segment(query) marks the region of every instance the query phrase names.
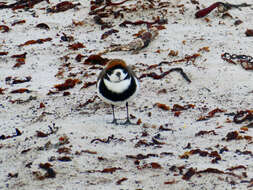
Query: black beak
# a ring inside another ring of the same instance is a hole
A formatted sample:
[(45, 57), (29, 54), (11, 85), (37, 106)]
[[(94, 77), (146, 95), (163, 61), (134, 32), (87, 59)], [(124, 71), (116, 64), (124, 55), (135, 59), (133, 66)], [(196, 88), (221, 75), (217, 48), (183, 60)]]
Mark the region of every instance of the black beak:
[(115, 74), (119, 77), (117, 78), (120, 78), (121, 74), (122, 73), (118, 72)]

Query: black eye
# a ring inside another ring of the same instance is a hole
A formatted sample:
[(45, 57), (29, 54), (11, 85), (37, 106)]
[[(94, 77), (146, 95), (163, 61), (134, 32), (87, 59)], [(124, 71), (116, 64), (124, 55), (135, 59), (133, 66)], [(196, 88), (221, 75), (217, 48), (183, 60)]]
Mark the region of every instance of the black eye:
[(121, 72), (116, 72), (115, 75), (116, 73), (117, 77), (120, 77), (121, 76)]
[(126, 74), (128, 73), (126, 69), (123, 69), (123, 73)]
[(109, 71), (108, 69), (106, 73), (109, 75), (110, 75), (112, 74), (112, 70), (110, 68)]

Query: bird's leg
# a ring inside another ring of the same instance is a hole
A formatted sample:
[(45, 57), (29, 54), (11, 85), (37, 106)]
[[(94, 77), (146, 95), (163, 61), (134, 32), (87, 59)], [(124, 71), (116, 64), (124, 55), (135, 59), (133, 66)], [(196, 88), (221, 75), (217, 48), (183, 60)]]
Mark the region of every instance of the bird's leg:
[(126, 123), (130, 123), (129, 124), (131, 123), (129, 117), (128, 106), (128, 102), (126, 102), (126, 106), (127, 118)]
[(112, 105), (112, 109), (113, 117), (113, 121), (110, 123), (114, 124), (117, 124), (117, 119), (116, 121), (114, 110), (114, 105)]
[(126, 102), (126, 107), (127, 117), (126, 121), (122, 124), (125, 125), (137, 125), (135, 123), (131, 123), (130, 119), (129, 118), (128, 106), (128, 102)]

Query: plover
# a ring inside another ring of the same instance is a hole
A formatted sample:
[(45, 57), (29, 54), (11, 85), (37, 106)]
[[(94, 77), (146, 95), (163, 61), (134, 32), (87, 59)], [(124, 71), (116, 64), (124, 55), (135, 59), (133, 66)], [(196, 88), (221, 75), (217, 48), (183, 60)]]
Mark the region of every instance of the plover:
[(133, 71), (130, 68), (123, 60), (119, 59), (113, 59), (109, 61), (108, 62), (105, 67), (101, 72), (98, 77), (97, 82), (97, 91), (100, 98), (107, 103), (112, 105), (113, 116), (113, 120), (112, 123), (117, 124), (117, 119), (115, 118), (114, 107), (119, 105), (124, 104), (126, 105), (127, 117), (126, 122), (123, 124), (131, 124), (129, 117), (128, 108), (128, 103), (131, 99), (135, 97), (139, 88), (139, 83), (137, 78)]

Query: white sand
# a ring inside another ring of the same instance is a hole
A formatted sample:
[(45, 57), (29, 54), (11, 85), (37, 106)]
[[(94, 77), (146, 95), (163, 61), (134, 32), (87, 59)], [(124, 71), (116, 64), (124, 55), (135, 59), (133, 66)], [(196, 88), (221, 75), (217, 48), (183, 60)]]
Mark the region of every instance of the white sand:
[[(14, 135), (16, 128), (23, 132), (21, 136), (0, 141), (0, 189), (23, 189), (27, 190), (40, 189), (177, 189), (252, 189), (253, 169), (252, 161), (253, 155), (243, 155), (238, 152), (253, 151), (253, 144), (251, 140), (222, 140), (229, 132), (238, 131), (241, 136), (250, 136), (253, 129), (243, 132), (240, 128), (250, 122), (248, 121), (238, 124), (226, 121), (234, 118), (224, 114), (243, 110), (252, 109), (253, 91), (253, 72), (244, 70), (241, 66), (229, 64), (221, 59), (221, 54), (225, 52), (252, 55), (253, 37), (245, 37), (245, 29), (253, 29), (253, 10), (249, 8), (235, 9), (229, 11), (233, 18), (221, 18), (216, 9), (208, 15), (209, 22), (203, 18), (195, 19), (196, 6), (185, 0), (172, 0), (167, 13), (168, 24), (163, 25), (167, 28), (159, 31), (159, 35), (144, 49), (135, 54), (129, 51), (108, 53), (101, 56), (105, 58), (122, 58), (130, 65), (134, 65), (137, 76), (150, 72), (160, 73), (159, 69), (146, 70), (148, 65), (158, 64), (162, 61), (170, 61), (183, 59), (187, 55), (198, 53), (199, 48), (208, 47), (210, 52), (201, 51), (195, 62), (181, 62), (162, 66), (163, 72), (175, 67), (181, 67), (192, 81), (189, 85), (179, 73), (173, 72), (162, 79), (143, 78), (140, 82), (141, 87), (140, 92), (130, 106), (130, 113), (136, 117), (132, 122), (142, 121), (141, 125), (117, 126), (106, 123), (112, 120), (111, 107), (98, 99), (84, 107), (78, 107), (96, 94), (95, 85), (82, 89), (83, 83), (95, 81), (100, 69), (90, 69), (91, 66), (82, 64), (88, 56), (102, 51), (112, 43), (125, 44), (135, 39), (132, 35), (143, 29), (147, 29), (145, 25), (118, 27), (125, 20), (135, 21), (140, 20), (151, 21), (153, 16), (161, 16), (158, 10), (143, 10), (133, 14), (122, 12), (126, 18), (118, 19), (108, 19), (119, 32), (110, 36), (104, 40), (100, 40), (102, 34), (109, 29), (101, 30), (99, 25), (94, 23), (93, 16), (89, 15), (89, 1), (72, 1), (81, 4), (78, 8), (59, 13), (46, 13), (45, 9), (61, 2), (57, 0), (50, 0), (50, 5), (43, 1), (28, 11), (5, 9), (0, 10), (1, 24), (9, 26), (11, 30), (6, 33), (0, 33), (0, 52), (8, 52), (7, 56), (0, 56), (0, 88), (6, 88), (4, 95), (0, 95), (0, 135)], [(63, 83), (68, 78), (78, 79), (83, 82), (68, 90), (71, 94), (63, 97), (63, 91), (54, 95), (46, 95), (50, 90), (55, 92), (54, 85)], [(210, 163), (215, 157), (195, 155), (190, 155), (187, 160), (179, 157), (187, 151), (198, 149), (209, 152), (219, 151), (225, 147), (229, 150), (219, 154), (222, 158), (216, 163)], [(165, 104), (172, 108), (174, 104), (184, 105), (193, 104), (196, 108), (183, 111), (177, 118), (172, 111), (164, 111), (154, 106), (157, 102)], [(193, 175), (188, 181), (181, 178), (191, 167), (198, 171), (213, 167), (227, 174), (202, 173)], [(55, 178), (37, 179), (36, 174), (42, 176), (47, 172), (39, 167), (39, 164), (48, 162), (56, 173)], [(32, 77), (31, 82), (8, 85), (5, 80), (9, 76), (23, 79), (28, 76)], [(13, 68), (16, 60), (12, 55), (23, 53), (27, 52), (25, 64), (18, 68)], [(226, 110), (205, 121), (196, 121), (200, 116), (204, 116), (216, 108)], [(53, 41), (20, 47), (17, 46), (29, 40), (49, 38)], [(140, 161), (139, 166), (134, 163), (135, 159), (128, 158), (127, 155), (139, 155), (156, 154)], [(37, 137), (37, 130), (48, 134), (55, 123), (58, 131), (44, 138)], [(81, 41), (86, 47), (78, 50), (69, 50), (68, 45)], [(125, 118), (125, 107), (116, 107), (116, 118)], [(9, 92), (20, 88), (28, 88), (32, 93), (14, 94)], [(64, 33), (75, 38), (73, 42), (64, 42), (60, 40)], [(90, 142), (96, 138), (105, 139), (114, 134), (109, 143)], [(212, 133), (195, 137), (196, 132), (215, 130), (216, 136)], [(40, 23), (48, 24), (50, 31), (34, 27)], [(112, 173), (102, 173), (105, 168), (122, 168)], [(200, 2), (200, 8), (210, 5), (214, 1), (209, 0)], [(239, 176), (231, 175), (227, 169), (235, 166), (244, 166), (231, 172)], [(161, 145), (152, 145), (152, 138), (156, 136), (158, 141), (165, 143)], [(59, 161), (58, 157), (69, 156), (72, 160), (68, 162)], [(59, 138), (68, 138), (68, 143), (59, 146)], [(134, 147), (140, 140), (146, 142), (149, 146)], [(69, 153), (60, 153), (56, 151), (63, 147), (69, 148)], [(74, 58), (79, 54), (86, 56), (79, 63)], [(61, 79), (55, 76), (60, 69), (65, 69)], [(25, 24), (11, 25), (16, 20), (26, 20)], [(178, 51), (178, 56), (173, 57), (168, 55), (171, 50)], [(158, 163), (163, 168), (153, 169), (151, 163)], [(10, 103), (16, 100), (26, 100), (33, 99), (24, 103)], [(83, 21), (83, 26), (74, 26), (73, 22)], [(172, 131), (158, 131), (161, 125)], [(244, 22), (236, 27), (234, 22), (239, 19)], [(184, 14), (179, 13), (182, 7), (176, 5), (184, 5)], [(234, 0), (230, 3), (242, 3), (246, 1)], [(117, 180), (128, 178), (118, 185)], [(157, 93), (166, 88), (167, 93)], [(136, 1), (128, 1), (125, 5), (132, 4)], [(61, 58), (65, 56), (70, 57), (67, 61)], [(189, 149), (185, 149), (188, 143), (192, 144)], [(46, 108), (40, 108), (40, 103), (44, 104)], [(181, 174), (177, 168), (183, 166)], [(69, 67), (62, 65), (70, 63)], [(71, 72), (76, 77), (70, 77)], [(170, 181), (173, 184), (163, 184)], [(10, 177), (17, 173), (17, 177)], [(94, 75), (85, 76), (85, 73)], [(148, 134), (143, 136), (144, 131)]]

